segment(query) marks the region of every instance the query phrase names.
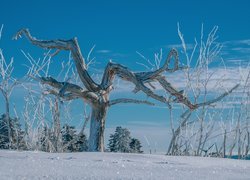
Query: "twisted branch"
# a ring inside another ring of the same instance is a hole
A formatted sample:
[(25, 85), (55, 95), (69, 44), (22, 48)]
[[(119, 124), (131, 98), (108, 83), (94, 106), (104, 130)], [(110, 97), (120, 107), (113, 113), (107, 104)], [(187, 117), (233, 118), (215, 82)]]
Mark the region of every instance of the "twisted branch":
[(39, 40), (31, 36), (31, 35), (28, 29), (21, 29), (21, 30), (17, 32), (13, 39), (17, 40), (19, 38), (24, 34), (29, 41), (34, 45), (44, 48), (49, 49), (56, 49), (56, 53), (60, 50), (69, 50), (71, 53), (77, 69), (77, 71), (81, 80), (84, 85), (89, 91), (93, 91), (95, 92), (99, 90), (99, 87), (93, 80), (90, 76), (86, 68), (85, 60), (84, 59), (81, 53), (80, 47), (79, 47), (78, 43), (77, 38), (75, 38), (68, 40)]
[[(49, 90), (48, 92), (57, 96), (61, 97), (65, 99), (70, 100), (78, 98), (82, 98), (83, 99), (89, 103), (91, 103), (91, 104), (98, 101), (99, 97), (93, 92), (88, 91), (83, 89), (79, 86), (71, 83), (65, 82), (60, 82), (51, 77), (42, 77), (38, 79), (40, 79), (41, 83), (49, 85), (54, 88), (58, 90), (57, 91), (53, 90)], [(66, 93), (67, 92), (69, 93)]]

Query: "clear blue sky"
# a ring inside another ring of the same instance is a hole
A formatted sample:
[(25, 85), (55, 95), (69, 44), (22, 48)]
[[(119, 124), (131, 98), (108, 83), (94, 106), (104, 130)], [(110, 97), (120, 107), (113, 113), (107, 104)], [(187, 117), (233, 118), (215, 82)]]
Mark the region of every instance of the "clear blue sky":
[[(35, 36), (47, 39), (56, 38), (68, 39), (76, 36), (79, 40), (83, 54), (86, 54), (93, 45), (96, 44), (96, 50), (109, 50), (112, 54), (106, 54), (101, 56), (102, 59), (112, 58), (122, 62), (126, 65), (133, 66), (135, 61), (139, 58), (135, 51), (139, 51), (146, 55), (150, 56), (156, 49), (163, 48), (167, 45), (179, 43), (176, 24), (179, 22), (187, 42), (193, 42), (194, 37), (198, 37), (202, 22), (207, 32), (215, 25), (219, 25), (219, 41), (223, 42), (227, 41), (249, 39), (250, 26), (249, 22), (250, 16), (249, 8), (250, 4), (249, 0), (212, 0), (206, 1), (192, 0), (166, 1), (168, 0), (142, 1), (135, 0), (121, 1), (102, 1), (88, 0), (82, 1), (78, 0), (64, 1), (65, 0), (57, 1), (45, 0), (41, 1), (31, 0), (27, 1), (11, 0), (1, 0), (0, 23), (4, 24), (5, 28), (1, 45), (5, 52), (6, 56), (14, 56), (20, 62), (24, 60), (24, 57), (20, 57), (20, 49), (28, 49), (28, 43), (11, 41), (11, 38), (16, 31), (23, 27), (28, 27)], [(17, 69), (16, 74), (23, 74), (22, 69)], [(96, 52), (95, 56), (100, 55)]]
[[(4, 31), (0, 46), (8, 59), (13, 56), (15, 59), (15, 76), (22, 77), (25, 73), (26, 69), (20, 65), (27, 62), (24, 56), (20, 53), (20, 48), (36, 57), (42, 57), (42, 51), (38, 48), (31, 46), (26, 40), (12, 41), (11, 39), (15, 32), (21, 28), (25, 27), (29, 28), (33, 35), (38, 38), (47, 39), (56, 39), (54, 38), (67, 39), (77, 36), (84, 56), (95, 43), (96, 47), (94, 54), (99, 62), (103, 62), (102, 66), (110, 59), (128, 66), (132, 69), (138, 69), (135, 62), (141, 60), (135, 51), (140, 51), (146, 56), (153, 57), (153, 53), (163, 47), (166, 56), (168, 45), (180, 43), (177, 33), (177, 22), (180, 23), (182, 31), (185, 36), (186, 42), (193, 43), (194, 37), (199, 37), (200, 30), (202, 22), (204, 24), (205, 32), (209, 32), (214, 25), (219, 25), (219, 42), (231, 41), (250, 40), (250, 1), (246, 0), (209, 0), (205, 1), (197, 0), (165, 0), (143, 1), (134, 0), (120, 1), (114, 0), (106, 1), (86, 0), (82, 1), (78, 0), (73, 0), (69, 1), (63, 0), (58, 1), (46, 0), (39, 1), (35, 0), (24, 1), (18, 0), (1, 0), (0, 19), (0, 24), (4, 24)], [(153, 109), (143, 106), (138, 107), (134, 106), (125, 106), (117, 108), (111, 109), (108, 115), (108, 126), (113, 126), (124, 124), (130, 120), (152, 122), (161, 125), (166, 121), (167, 114), (166, 109)], [(228, 55), (233, 56), (240, 55), (249, 60), (249, 44), (244, 44), (245, 51), (241, 53), (233, 49)]]

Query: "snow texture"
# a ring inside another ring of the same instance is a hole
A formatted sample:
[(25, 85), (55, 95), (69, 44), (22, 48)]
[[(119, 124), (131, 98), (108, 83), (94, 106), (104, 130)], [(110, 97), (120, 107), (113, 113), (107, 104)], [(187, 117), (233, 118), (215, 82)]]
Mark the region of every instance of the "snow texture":
[(84, 152), (82, 153), (55, 153), (33, 152), (27, 152), (3, 151), (0, 151), (0, 179), (4, 180), (13, 179), (23, 179), (27, 180), (46, 179), (96, 179), (123, 179), (139, 179), (143, 180), (148, 179), (164, 180), (169, 179), (185, 179), (189, 180), (208, 179), (232, 179), (230, 180), (250, 179), (250, 161), (244, 160), (238, 160), (215, 158), (174, 156), (139, 154), (103, 153)]

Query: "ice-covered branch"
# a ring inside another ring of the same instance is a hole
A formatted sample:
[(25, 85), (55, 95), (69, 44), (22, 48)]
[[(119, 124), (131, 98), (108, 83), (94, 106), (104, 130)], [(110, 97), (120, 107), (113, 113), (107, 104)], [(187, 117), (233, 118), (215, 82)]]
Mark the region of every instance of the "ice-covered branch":
[(52, 93), (52, 94), (65, 98), (71, 99), (78, 98), (82, 98), (87, 101), (87, 102), (92, 104), (98, 100), (98, 96), (95, 93), (82, 89), (80, 86), (66, 82), (60, 82), (51, 77), (41, 77), (40, 79), (41, 83), (49, 85), (52, 87), (57, 89), (59, 91), (55, 94), (56, 93)]
[(221, 100), (225, 97), (227, 96), (240, 86), (240, 84), (236, 84), (235, 86), (228, 91), (222, 94), (216, 98), (202, 103), (197, 104), (198, 107), (207, 106), (211, 105)]
[(153, 107), (154, 103), (148, 101), (142, 100), (131, 99), (125, 98), (118, 98), (120, 99), (115, 99), (110, 101), (108, 105), (110, 106), (122, 103), (130, 103), (141, 104), (152, 105)]
[(58, 40), (60, 39), (54, 40), (39, 40), (33, 37), (30, 33), (28, 29), (21, 29), (21, 30), (17, 32), (13, 39), (17, 40), (20, 37), (24, 34), (27, 38), (32, 44), (43, 48), (50, 49), (55, 49), (57, 54), (59, 49), (60, 50), (69, 50), (72, 54), (79, 76), (82, 82), (87, 89), (95, 92), (99, 89), (98, 85), (93, 81), (88, 72), (86, 66), (85, 61), (81, 53), (80, 47), (79, 47), (77, 39), (75, 38), (68, 40)]

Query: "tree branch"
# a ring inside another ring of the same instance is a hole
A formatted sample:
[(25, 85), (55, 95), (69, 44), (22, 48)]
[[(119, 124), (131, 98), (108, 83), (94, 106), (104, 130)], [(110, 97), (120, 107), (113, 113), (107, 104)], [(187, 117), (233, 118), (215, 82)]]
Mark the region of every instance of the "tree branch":
[(58, 50), (56, 52), (59, 50), (68, 50), (71, 52), (80, 78), (85, 87), (90, 91), (94, 91), (95, 92), (99, 90), (100, 89), (98, 85), (94, 82), (87, 71), (85, 61), (81, 53), (80, 47), (79, 47), (77, 39), (75, 38), (68, 40), (37, 40), (36, 38), (32, 37), (28, 29), (21, 29), (21, 30), (17, 32), (13, 39), (17, 40), (20, 37), (24, 34), (27, 38), (32, 44), (43, 48), (50, 49), (54, 49)]
[(77, 96), (72, 93), (68, 93), (62, 94), (58, 93), (56, 90), (50, 89), (52, 90), (48, 90), (43, 93), (43, 94), (47, 94), (45, 95), (50, 94), (51, 94), (59, 97), (66, 101), (68, 101), (80, 98), (82, 97)]
[[(51, 77), (43, 77), (39, 78), (41, 82), (41, 83), (49, 85), (52, 87), (57, 89), (59, 91), (55, 93), (51, 93), (60, 97), (64, 98), (68, 95), (67, 99), (82, 98), (86, 101), (91, 104), (97, 102), (99, 98), (94, 92), (87, 91), (81, 88), (80, 86), (66, 82), (59, 82), (53, 78)], [(65, 93), (68, 92), (70, 93)]]
[(231, 93), (240, 86), (240, 84), (236, 84), (235, 86), (228, 91), (222, 94), (218, 97), (216, 98), (202, 103), (196, 104), (198, 108), (199, 107), (204, 106), (208, 106), (221, 100), (225, 97)]
[(157, 78), (158, 81), (165, 90), (170, 94), (175, 97), (176, 97), (176, 101), (179, 103), (180, 103), (184, 104), (192, 110), (196, 109), (198, 106), (191, 103), (187, 97), (186, 97), (180, 92), (173, 87), (172, 86), (166, 79), (166, 78), (162, 76)]
[[(110, 62), (106, 67), (103, 77), (101, 85), (101, 86), (105, 91), (108, 87), (112, 86), (112, 82), (116, 75), (122, 79), (130, 82), (134, 84), (136, 88), (136, 92), (140, 91), (140, 90), (150, 97), (168, 105), (170, 108), (170, 105), (166, 98), (153, 92), (152, 90), (147, 87), (146, 87), (144, 83), (149, 83), (149, 78), (145, 78), (145, 76), (149, 77), (146, 72), (142, 73), (134, 73), (131, 71), (126, 67), (122, 66), (122, 65)], [(179, 99), (182, 99), (179, 97), (184, 96), (177, 93), (173, 94), (176, 96), (178, 95)], [(194, 108), (193, 106), (189, 104), (185, 100), (185, 104), (186, 104), (190, 105), (188, 106)], [(156, 80), (155, 79), (156, 77), (152, 76), (152, 80), (151, 78), (150, 81)], [(184, 99), (184, 98), (185, 97), (181, 98)]]
[(151, 106), (155, 105), (154, 103), (147, 101), (133, 99), (123, 98), (118, 98), (120, 99), (115, 99), (110, 101), (108, 104), (108, 106), (117, 105), (115, 104), (124, 103), (131, 103), (140, 104), (153, 105)]
[(157, 100), (170, 106), (168, 102), (165, 97), (155, 94), (152, 90), (145, 86), (141, 76), (141, 74), (138, 74), (134, 73), (131, 71), (126, 67), (115, 63), (109, 62), (105, 69), (101, 85), (102, 89), (106, 91), (108, 88), (112, 86), (113, 80), (114, 79), (116, 75), (122, 79), (126, 81), (128, 81), (134, 84), (136, 88), (137, 91), (141, 90), (142, 91), (147, 95), (152, 98)]
[(69, 91), (73, 93), (78, 94), (79, 94), (80, 97), (80, 95), (83, 90), (80, 86), (70, 83), (66, 82), (60, 82), (51, 77), (42, 77), (38, 78), (42, 84), (46, 84), (59, 90), (64, 92)]
[[(169, 53), (167, 58), (164, 63), (163, 66), (158, 69), (154, 71), (149, 72), (145, 72), (135, 73), (138, 75), (144, 80), (142, 81), (150, 81), (154, 79), (161, 74), (166, 71), (172, 73), (178, 70), (181, 70), (187, 68), (185, 67), (179, 67), (179, 58), (178, 53), (176, 49), (172, 49)], [(173, 56), (174, 58), (174, 67), (171, 69), (170, 67), (169, 69), (170, 61)]]

